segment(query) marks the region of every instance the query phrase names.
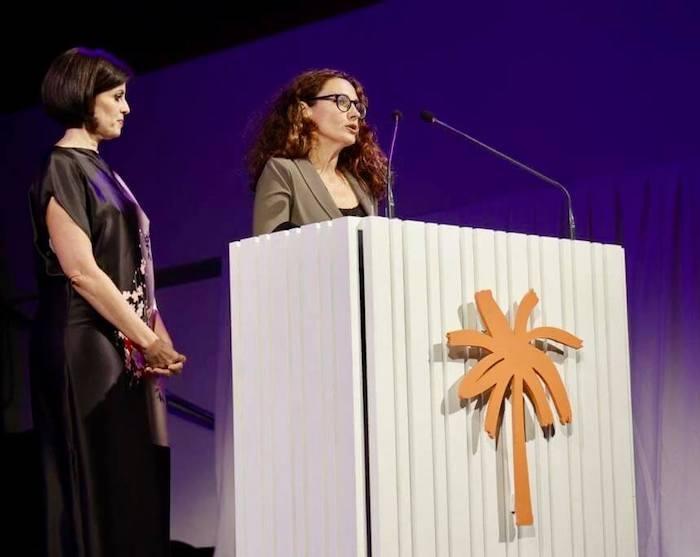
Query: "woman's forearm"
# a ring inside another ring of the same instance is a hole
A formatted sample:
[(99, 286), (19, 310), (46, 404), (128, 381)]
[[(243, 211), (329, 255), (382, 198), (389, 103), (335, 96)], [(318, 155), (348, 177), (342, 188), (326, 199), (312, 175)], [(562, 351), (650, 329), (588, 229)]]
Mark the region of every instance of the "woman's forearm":
[(142, 347), (148, 346), (158, 338), (155, 332), (149, 328), (147, 324), (142, 321), (124, 298), (110, 278), (97, 266), (97, 265), (91, 266), (89, 268), (77, 270), (69, 277), (74, 288), (95, 310), (133, 342)]

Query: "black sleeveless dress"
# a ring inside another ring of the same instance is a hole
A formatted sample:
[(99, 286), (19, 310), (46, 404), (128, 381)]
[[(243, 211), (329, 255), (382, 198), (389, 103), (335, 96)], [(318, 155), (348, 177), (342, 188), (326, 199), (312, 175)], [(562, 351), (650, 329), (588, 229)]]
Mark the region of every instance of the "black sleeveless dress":
[(47, 205), (52, 196), (91, 240), (95, 260), (142, 319), (152, 326), (156, 313), (148, 222), (129, 189), (96, 152), (86, 149), (55, 147), (48, 157), (40, 175), (29, 191), (36, 257), (36, 271), (40, 300), (30, 339), (30, 366), (34, 425), (41, 443), (45, 497), (45, 555), (52, 557), (160, 556), (169, 554), (169, 453), (164, 428), (165, 401), (157, 383), (141, 373), (143, 362), (131, 343), (74, 290), (53, 252), (45, 220)]

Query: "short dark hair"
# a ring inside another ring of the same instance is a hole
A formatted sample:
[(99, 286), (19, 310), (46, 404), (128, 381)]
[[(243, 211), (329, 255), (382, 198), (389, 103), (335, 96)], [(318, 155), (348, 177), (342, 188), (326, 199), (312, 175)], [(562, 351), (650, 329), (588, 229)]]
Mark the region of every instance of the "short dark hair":
[(92, 122), (95, 97), (99, 94), (124, 84), (132, 77), (133, 72), (129, 66), (106, 51), (77, 47), (62, 53), (51, 64), (44, 78), (41, 89), (42, 102), (47, 113), (66, 128), (79, 128)]

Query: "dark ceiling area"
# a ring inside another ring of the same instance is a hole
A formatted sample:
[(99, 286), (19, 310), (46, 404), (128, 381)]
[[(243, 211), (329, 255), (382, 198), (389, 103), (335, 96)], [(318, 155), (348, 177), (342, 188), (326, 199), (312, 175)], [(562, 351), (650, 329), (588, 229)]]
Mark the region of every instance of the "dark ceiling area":
[(65, 3), (62, 9), (40, 7), (37, 3), (32, 13), (18, 5), (13, 17), (6, 17), (0, 39), (3, 56), (3, 85), (0, 89), (0, 112), (9, 113), (36, 105), (39, 101), (39, 89), (44, 72), (54, 57), (75, 45), (105, 49), (128, 62), (137, 74), (150, 71), (327, 18), (378, 3), (370, 0), (340, 0), (336, 1), (276, 2), (255, 2), (220, 4), (215, 7), (205, 2), (190, 2), (180, 8), (153, 6), (148, 16), (143, 4), (137, 7), (122, 3)]

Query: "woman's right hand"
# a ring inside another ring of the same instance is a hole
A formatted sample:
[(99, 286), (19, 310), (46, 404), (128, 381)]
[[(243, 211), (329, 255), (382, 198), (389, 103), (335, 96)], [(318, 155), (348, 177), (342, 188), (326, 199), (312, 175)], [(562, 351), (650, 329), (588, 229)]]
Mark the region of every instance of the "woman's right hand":
[(147, 364), (147, 371), (156, 373), (165, 374), (178, 373), (182, 371), (183, 366), (186, 361), (186, 356), (177, 352), (173, 346), (157, 337), (152, 343), (144, 347), (142, 352)]

